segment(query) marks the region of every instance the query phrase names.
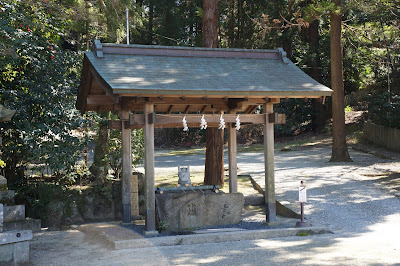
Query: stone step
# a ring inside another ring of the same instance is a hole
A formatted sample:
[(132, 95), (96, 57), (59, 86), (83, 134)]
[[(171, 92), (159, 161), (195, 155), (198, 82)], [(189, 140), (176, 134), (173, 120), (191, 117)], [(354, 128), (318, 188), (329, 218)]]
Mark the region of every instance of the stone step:
[(36, 219), (26, 218), (25, 220), (12, 222), (4, 222), (3, 225), (3, 233), (4, 231), (23, 230), (30, 230), (35, 233), (41, 231), (41, 221), (40, 219)]
[(25, 220), (25, 205), (15, 205), (11, 206), (4, 206), (4, 217), (3, 222), (10, 222), (21, 221)]

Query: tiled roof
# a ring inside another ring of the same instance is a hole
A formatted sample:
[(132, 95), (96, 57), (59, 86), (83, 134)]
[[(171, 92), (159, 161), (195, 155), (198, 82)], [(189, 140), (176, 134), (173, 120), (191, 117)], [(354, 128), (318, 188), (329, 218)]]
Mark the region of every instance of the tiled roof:
[(289, 60), (282, 49), (270, 50), (235, 49), (153, 46), (139, 45), (105, 44), (96, 41), (94, 51), (85, 53), (80, 86), (76, 107), (83, 112), (90, 110), (94, 111), (127, 109), (140, 112), (144, 103), (149, 101), (155, 103), (157, 112), (212, 112), (216, 110), (225, 111), (235, 110), (250, 113), (259, 105), (269, 101), (279, 102), (279, 98), (319, 98), (331, 95), (332, 90), (314, 80), (302, 71)]

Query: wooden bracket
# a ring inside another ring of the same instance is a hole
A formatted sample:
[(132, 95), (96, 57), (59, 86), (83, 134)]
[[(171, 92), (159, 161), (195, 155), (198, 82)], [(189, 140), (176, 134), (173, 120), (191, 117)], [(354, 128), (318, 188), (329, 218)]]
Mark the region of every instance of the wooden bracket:
[(273, 98), (265, 97), (264, 99), (265, 103), (271, 103), (275, 104), (276, 103), (280, 103), (280, 98)]
[(133, 125), (137, 124), (137, 123), (134, 118), (135, 118), (134, 114), (130, 113), (129, 114), (129, 124), (133, 126)]
[(152, 112), (154, 113), (151, 113), (147, 114), (148, 123), (151, 124), (155, 124), (156, 122), (156, 113)]
[(269, 114), (268, 115), (268, 119), (269, 123), (281, 124), (285, 124), (286, 122), (286, 116), (285, 114), (271, 113)]

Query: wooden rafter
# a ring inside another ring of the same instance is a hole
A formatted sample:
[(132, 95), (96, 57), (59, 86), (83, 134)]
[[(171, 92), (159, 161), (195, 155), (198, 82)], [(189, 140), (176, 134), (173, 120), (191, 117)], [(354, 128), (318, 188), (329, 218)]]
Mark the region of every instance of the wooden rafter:
[(167, 113), (170, 114), (172, 113), (173, 105), (170, 105), (168, 109)]
[(186, 114), (188, 114), (190, 107), (190, 105), (187, 105), (184, 112)]
[(254, 112), (254, 110), (259, 106), (255, 105), (251, 105), (250, 107), (249, 105), (245, 111), (245, 114), (250, 114)]

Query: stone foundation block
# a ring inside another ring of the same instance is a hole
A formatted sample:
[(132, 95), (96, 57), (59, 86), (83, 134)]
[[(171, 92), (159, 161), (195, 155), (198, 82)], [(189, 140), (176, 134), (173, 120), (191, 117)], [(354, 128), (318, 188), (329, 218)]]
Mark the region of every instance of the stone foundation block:
[(11, 222), (25, 220), (25, 205), (15, 205), (11, 206), (4, 206), (4, 222)]
[(32, 238), (32, 232), (28, 230), (23, 231), (13, 231), (0, 233), (0, 265), (29, 265), (29, 242)]
[(39, 219), (33, 219), (27, 218), (27, 219), (20, 221), (12, 222), (8, 222), (3, 224), (3, 231), (22, 230), (31, 230), (31, 231), (36, 233), (41, 231), (41, 220)]
[(191, 230), (209, 226), (231, 224), (238, 224), (241, 220), (241, 215), (244, 204), (244, 196), (240, 193), (217, 193), (206, 191), (205, 193), (198, 191), (197, 192), (175, 193), (170, 193), (156, 194), (156, 207), (160, 223), (162, 223), (163, 227), (170, 231), (178, 231)]

